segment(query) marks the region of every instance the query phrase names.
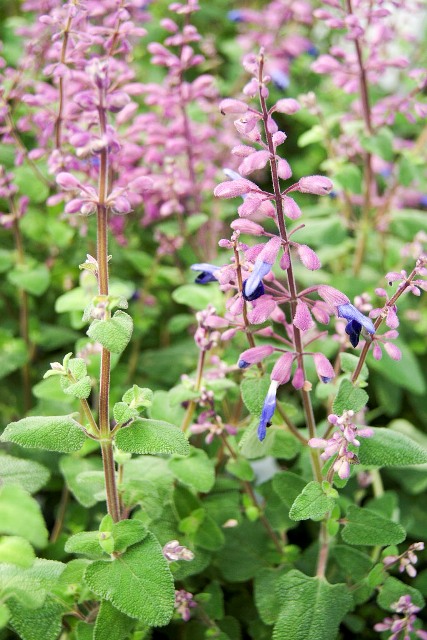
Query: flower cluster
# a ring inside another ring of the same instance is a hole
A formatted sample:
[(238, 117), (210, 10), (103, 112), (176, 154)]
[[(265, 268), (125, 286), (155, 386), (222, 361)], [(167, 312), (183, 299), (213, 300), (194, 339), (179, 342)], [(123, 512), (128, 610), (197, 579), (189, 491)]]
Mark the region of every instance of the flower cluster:
[(182, 589), (175, 591), (175, 608), (177, 612), (181, 617), (184, 622), (189, 622), (191, 615), (191, 608), (197, 607), (197, 602), (193, 598), (193, 594)]
[(417, 552), (424, 550), (424, 542), (418, 542), (410, 545), (408, 549), (403, 553), (399, 555), (390, 555), (383, 558), (383, 564), (387, 567), (399, 562), (399, 572), (401, 573), (406, 572), (412, 579), (417, 575), (417, 571), (414, 565), (417, 563), (418, 559), (416, 553)]
[(350, 465), (359, 463), (355, 453), (349, 449), (349, 445), (356, 447), (360, 446), (359, 437), (371, 437), (374, 432), (370, 427), (358, 428), (352, 421), (354, 415), (354, 411), (350, 410), (343, 412), (342, 416), (338, 416), (334, 414), (328, 415), (328, 421), (338, 429), (329, 439), (319, 438), (311, 438), (308, 442), (309, 446), (313, 448), (321, 448), (325, 451), (320, 455), (324, 461), (336, 456), (333, 466), (333, 470), (343, 479), (348, 478), (350, 474)]
[(391, 617), (387, 617), (381, 622), (374, 625), (374, 630), (378, 632), (390, 631), (391, 635), (388, 636), (388, 640), (398, 640), (401, 638), (410, 638), (410, 634), (414, 633), (415, 637), (419, 638), (422, 640), (427, 640), (427, 632), (416, 628), (417, 618), (417, 613), (422, 609), (411, 602), (411, 596), (407, 595), (401, 597), (398, 602), (392, 605), (392, 609), (398, 614)]

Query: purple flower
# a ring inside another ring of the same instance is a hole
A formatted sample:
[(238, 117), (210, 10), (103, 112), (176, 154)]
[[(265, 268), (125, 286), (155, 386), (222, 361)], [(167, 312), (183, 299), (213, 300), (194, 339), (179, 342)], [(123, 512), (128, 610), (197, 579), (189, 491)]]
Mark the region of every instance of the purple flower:
[(345, 329), (346, 332), (349, 336), (350, 341), (353, 347), (358, 346), (361, 331), (363, 326), (370, 334), (375, 334), (375, 328), (371, 320), (363, 314), (350, 303), (342, 304), (337, 307), (338, 312), (338, 316), (346, 319), (349, 321)]
[(271, 383), (266, 396), (263, 407), (258, 428), (258, 437), (260, 441), (263, 441), (266, 435), (266, 429), (270, 426), (272, 418), (274, 414), (276, 406), (276, 396), (279, 382), (274, 380)]
[(198, 284), (204, 285), (208, 283), (218, 281), (214, 275), (215, 272), (220, 269), (220, 267), (206, 263), (198, 263), (191, 265), (190, 270), (197, 271), (201, 272), (194, 281)]

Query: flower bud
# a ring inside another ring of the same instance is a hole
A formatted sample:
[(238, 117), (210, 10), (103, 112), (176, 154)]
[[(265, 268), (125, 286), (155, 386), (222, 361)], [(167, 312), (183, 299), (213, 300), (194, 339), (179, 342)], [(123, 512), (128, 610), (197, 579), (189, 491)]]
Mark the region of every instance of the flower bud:
[(316, 176), (307, 176), (300, 179), (298, 183), (299, 191), (303, 193), (309, 193), (319, 195), (326, 195), (330, 193), (333, 188), (333, 184), (331, 180), (323, 176), (314, 175)]

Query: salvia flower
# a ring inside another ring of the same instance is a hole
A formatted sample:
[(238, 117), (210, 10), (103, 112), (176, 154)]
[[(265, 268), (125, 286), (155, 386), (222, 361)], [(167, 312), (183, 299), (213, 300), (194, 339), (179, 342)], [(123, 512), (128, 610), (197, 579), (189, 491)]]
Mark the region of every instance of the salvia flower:
[(349, 337), (351, 343), (353, 347), (357, 346), (359, 342), (362, 327), (366, 329), (368, 333), (373, 335), (375, 332), (375, 328), (370, 318), (365, 316), (355, 307), (350, 303), (337, 306), (338, 316), (344, 318), (349, 321), (345, 329), (345, 330)]
[(181, 617), (184, 622), (190, 621), (191, 613), (190, 609), (196, 607), (197, 605), (196, 601), (193, 598), (193, 594), (182, 589), (180, 590), (175, 590), (175, 608), (177, 612)]
[(418, 542), (410, 545), (408, 549), (405, 552), (398, 556), (394, 555), (390, 555), (383, 558), (383, 562), (386, 567), (390, 566), (396, 563), (399, 563), (399, 572), (401, 573), (406, 572), (412, 579), (417, 575), (417, 571), (414, 565), (417, 563), (418, 559), (416, 553), (417, 552), (424, 550), (424, 542)]
[(258, 429), (258, 437), (260, 441), (264, 440), (266, 436), (266, 429), (270, 426), (272, 418), (274, 414), (276, 406), (276, 396), (279, 383), (277, 380), (272, 380), (270, 385), (265, 399), (259, 424)]
[(191, 265), (190, 269), (194, 271), (198, 271), (201, 273), (195, 278), (195, 283), (199, 284), (204, 285), (208, 283), (218, 281), (214, 274), (221, 268), (215, 265), (210, 264), (206, 263), (197, 263), (192, 265)]
[(358, 462), (357, 458), (354, 452), (347, 449), (350, 444), (359, 448), (360, 442), (357, 437), (369, 437), (373, 436), (373, 431), (370, 427), (359, 429), (352, 421), (354, 414), (353, 410), (343, 412), (342, 416), (338, 416), (334, 414), (329, 415), (328, 419), (331, 424), (335, 425), (338, 429), (329, 439), (315, 438), (311, 438), (308, 442), (309, 446), (313, 448), (323, 448), (324, 452), (320, 455), (322, 460), (327, 460), (335, 455), (337, 456), (333, 466), (334, 471), (338, 474), (341, 479), (349, 478), (350, 472), (350, 465)]
[[(253, 297), (255, 293), (260, 292), (260, 285), (262, 285), (262, 280), (271, 270), (277, 257), (281, 244), (281, 239), (278, 237), (274, 237), (266, 243), (264, 247), (257, 257), (252, 271), (249, 277), (245, 282), (243, 288), (243, 297), (248, 301), (257, 299)], [(260, 297), (261, 293), (255, 297)]]
[(255, 364), (260, 362), (268, 356), (274, 352), (274, 348), (269, 345), (263, 345), (251, 348), (241, 353), (238, 362), (238, 367), (242, 369), (248, 368), (251, 364)]
[(416, 637), (422, 640), (427, 640), (427, 632), (422, 630), (416, 630), (414, 626), (417, 620), (416, 614), (420, 611), (420, 607), (413, 604), (409, 595), (404, 595), (398, 601), (390, 607), (402, 616), (394, 615), (391, 617), (387, 617), (381, 622), (374, 625), (374, 630), (378, 632), (391, 631), (391, 634), (387, 640), (394, 640), (409, 639), (412, 632)]
[(172, 540), (164, 545), (162, 551), (165, 558), (170, 562), (179, 561), (181, 560), (186, 561), (190, 561), (194, 559), (194, 554), (191, 550), (180, 544), (178, 540)]

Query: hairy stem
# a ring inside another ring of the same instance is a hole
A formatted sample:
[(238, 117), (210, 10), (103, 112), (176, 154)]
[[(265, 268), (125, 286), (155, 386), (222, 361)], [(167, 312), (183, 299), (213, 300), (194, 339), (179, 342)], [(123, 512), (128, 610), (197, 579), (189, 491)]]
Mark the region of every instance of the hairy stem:
[[(203, 374), (204, 365), (205, 363), (206, 351), (200, 349), (199, 353), (199, 357), (197, 366), (196, 381), (194, 387), (194, 391), (200, 391)], [(187, 430), (191, 423), (197, 404), (195, 400), (190, 400), (185, 414), (182, 422), (181, 429), (184, 433)]]
[[(261, 106), (267, 145), (270, 153), (270, 165), (277, 216), (277, 221), (284, 251), (289, 250), (289, 242), (284, 215), (282, 198), (277, 167), (277, 158), (273, 142), (272, 135), (269, 131), (267, 126), (268, 116), (268, 110), (265, 97), (261, 91), (264, 59), (262, 54), (260, 60), (259, 83), (260, 85), (259, 96)], [(303, 407), (310, 438), (316, 437), (316, 426), (310, 393), (304, 386), (301, 390)], [(295, 316), (298, 296), (296, 283), (290, 253), (289, 254), (290, 258), (287, 273), (287, 277), (290, 296), (291, 313), (292, 321)], [(305, 370), (304, 366), (302, 338), (300, 330), (294, 325), (293, 327), (294, 347), (297, 354), (298, 363), (303, 373), (305, 380)], [(318, 451), (310, 448), (313, 471), (315, 477), (318, 482), (322, 481), (321, 469)]]
[[(116, 481), (116, 475), (112, 439), (110, 431), (109, 414), (110, 370), (111, 365), (110, 352), (103, 346), (101, 356), (99, 395), (99, 428), (101, 439), (102, 456), (107, 497), (107, 505), (108, 511), (116, 523), (120, 518), (119, 499)], [(98, 273), (98, 293), (102, 296), (109, 296), (108, 249), (108, 210), (105, 203), (108, 189), (108, 151), (106, 146), (100, 153), (100, 165), (98, 191), (97, 220), (97, 251)], [(100, 89), (99, 117), (101, 136), (106, 136), (106, 118), (104, 102), (104, 89)]]

